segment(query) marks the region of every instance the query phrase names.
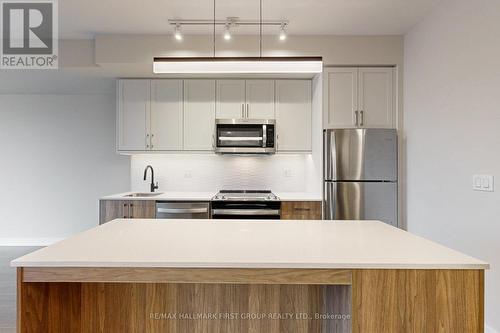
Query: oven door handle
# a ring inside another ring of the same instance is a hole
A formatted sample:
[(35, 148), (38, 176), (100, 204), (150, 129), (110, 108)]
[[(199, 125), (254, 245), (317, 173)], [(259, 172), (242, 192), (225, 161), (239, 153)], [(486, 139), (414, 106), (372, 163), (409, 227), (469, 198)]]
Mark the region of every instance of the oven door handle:
[(270, 209), (212, 209), (212, 215), (280, 215), (280, 210)]

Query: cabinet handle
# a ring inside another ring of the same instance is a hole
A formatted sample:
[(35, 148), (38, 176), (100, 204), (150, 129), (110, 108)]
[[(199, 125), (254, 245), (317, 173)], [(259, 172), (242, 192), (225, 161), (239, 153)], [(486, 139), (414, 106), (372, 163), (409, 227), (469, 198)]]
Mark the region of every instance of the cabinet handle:
[(244, 103), (242, 103), (242, 107), (241, 114), (242, 118), (245, 118), (245, 108)]
[(154, 134), (151, 134), (150, 137), (150, 146), (152, 150), (153, 147), (153, 140)]
[(364, 126), (364, 112), (362, 109), (360, 112), (360, 126)]
[[(125, 204), (127, 203), (123, 204), (123, 207), (126, 208), (130, 205), (129, 204)], [(124, 218), (128, 218), (127, 214), (125, 213), (123, 217)], [(130, 213), (130, 209), (128, 209), (128, 214), (129, 212), (128, 216)]]
[(249, 104), (247, 104), (246, 114), (246, 118), (249, 118)]
[(295, 206), (294, 210), (299, 211), (308, 211), (312, 210), (310, 208), (296, 207)]
[(357, 110), (353, 113), (355, 113), (355, 126), (358, 126), (358, 111)]
[(149, 148), (149, 142), (150, 142), (149, 138), (149, 134), (146, 134), (146, 148)]

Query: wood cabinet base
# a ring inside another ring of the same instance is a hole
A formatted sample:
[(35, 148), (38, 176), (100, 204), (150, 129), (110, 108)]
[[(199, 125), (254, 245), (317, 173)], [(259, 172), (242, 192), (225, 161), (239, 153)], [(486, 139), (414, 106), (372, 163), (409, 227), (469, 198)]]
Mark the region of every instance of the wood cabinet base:
[[(483, 332), (484, 274), (482, 270), (352, 270), (352, 285), (345, 284), (345, 278), (339, 281), (343, 284), (305, 284), (301, 278), (300, 283), (277, 284), (255, 283), (250, 273), (247, 283), (199, 283), (191, 279), (189, 283), (71, 282), (26, 282), (22, 267), (18, 271), (18, 333), (43, 332), (90, 332), (258, 332), (275, 333), (282, 332), (353, 332), (358, 333), (395, 332)], [(206, 276), (199, 274), (200, 280), (206, 280)], [(80, 268), (91, 272), (93, 268)], [(345, 276), (345, 270), (341, 270), (341, 276)], [(292, 275), (294, 270), (290, 269), (288, 274)]]

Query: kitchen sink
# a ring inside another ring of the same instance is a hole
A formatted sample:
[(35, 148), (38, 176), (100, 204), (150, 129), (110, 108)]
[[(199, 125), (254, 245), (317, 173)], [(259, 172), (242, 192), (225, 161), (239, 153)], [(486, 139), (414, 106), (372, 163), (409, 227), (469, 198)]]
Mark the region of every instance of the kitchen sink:
[(163, 193), (159, 192), (152, 193), (150, 192), (145, 192), (143, 193), (134, 193), (123, 196), (126, 197), (152, 197), (157, 196)]

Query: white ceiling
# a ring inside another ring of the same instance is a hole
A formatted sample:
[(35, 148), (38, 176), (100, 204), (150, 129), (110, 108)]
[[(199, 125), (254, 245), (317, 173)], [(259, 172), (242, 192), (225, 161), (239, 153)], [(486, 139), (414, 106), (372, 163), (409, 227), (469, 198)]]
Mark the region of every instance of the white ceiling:
[[(289, 34), (326, 34), (359, 35), (404, 34), (441, 0), (263, 0), (263, 20), (279, 20), (286, 19), (290, 21)], [(173, 32), (167, 21), (171, 18), (194, 19), (213, 19), (213, 0), (59, 0), (59, 29), (61, 38), (92, 38), (95, 34), (108, 33), (162, 34)], [(259, 0), (216, 0), (216, 19), (224, 19), (229, 16), (234, 16), (249, 20), (259, 20)], [(184, 33), (211, 33), (211, 27), (204, 27), (201, 32), (186, 28)], [(258, 33), (257, 27), (236, 30), (234, 33)], [(266, 29), (265, 33), (276, 33), (278, 28)]]

